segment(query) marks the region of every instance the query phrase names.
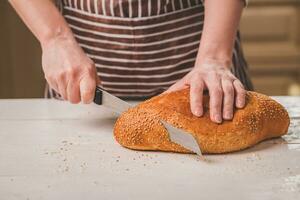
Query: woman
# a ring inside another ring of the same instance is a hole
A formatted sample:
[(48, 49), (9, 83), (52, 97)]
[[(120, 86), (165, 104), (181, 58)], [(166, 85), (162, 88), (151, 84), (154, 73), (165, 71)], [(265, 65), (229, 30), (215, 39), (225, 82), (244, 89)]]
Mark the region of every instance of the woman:
[(56, 2), (60, 10), (49, 0), (30, 0), (26, 1), (10, 0), (13, 6), (40, 42), (43, 51), (42, 62), (45, 77), (51, 89), (48, 90), (48, 97), (60, 97), (73, 103), (90, 103), (93, 98), (96, 84), (100, 84), (108, 91), (118, 96), (126, 98), (150, 97), (166, 90), (172, 91), (190, 87), (190, 94), (191, 110), (194, 115), (200, 117), (203, 113), (202, 101), (203, 91), (207, 89), (210, 94), (210, 114), (211, 120), (217, 123), (221, 123), (223, 119), (228, 120), (232, 119), (234, 107), (241, 108), (245, 105), (245, 88), (251, 91), (252, 87), (246, 72), (247, 67), (242, 52), (237, 31), (240, 18), (245, 2), (241, 0), (206, 0), (204, 4), (201, 0), (60, 0)]

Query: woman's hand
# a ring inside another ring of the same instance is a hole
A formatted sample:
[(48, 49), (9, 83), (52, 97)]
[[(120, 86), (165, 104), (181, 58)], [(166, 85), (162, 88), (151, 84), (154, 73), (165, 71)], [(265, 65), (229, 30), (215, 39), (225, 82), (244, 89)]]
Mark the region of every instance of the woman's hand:
[(69, 35), (68, 37), (60, 36), (56, 37), (42, 44), (42, 52), (43, 50), (42, 61), (43, 68), (45, 75), (45, 77), (51, 88), (52, 88), (61, 95), (64, 99), (69, 101), (72, 103), (78, 103), (81, 101), (84, 103), (90, 103), (93, 99), (96, 85), (99, 81), (97, 76), (95, 66), (92, 60), (86, 56), (86, 55), (77, 43), (73, 37)]
[(168, 92), (182, 89), (188, 86), (190, 87), (190, 100), (191, 110), (194, 115), (199, 117), (203, 115), (203, 90), (208, 89), (210, 97), (209, 105), (210, 109), (210, 116), (211, 120), (217, 123), (222, 123), (222, 118), (226, 120), (231, 120), (233, 116), (233, 110), (235, 105), (238, 109), (244, 107), (245, 103), (245, 98), (246, 92), (242, 84), (231, 72), (227, 65), (217, 61), (211, 60), (196, 64), (193, 70), (180, 80), (168, 89), (167, 93)]
[(245, 106), (245, 98), (246, 92), (241, 82), (231, 73), (230, 68), (235, 38), (240, 18), (244, 4), (243, 1), (230, 0), (224, 1), (214, 0), (210, 0), (205, 2), (205, 11), (204, 25), (201, 37), (201, 39), (194, 69), (189, 73), (185, 77), (169, 88), (169, 91), (181, 89), (187, 86), (190, 86), (190, 98), (191, 110), (194, 115), (199, 116), (203, 116), (203, 90), (208, 89), (210, 97), (209, 108), (210, 106), (210, 116), (211, 120), (217, 123), (222, 123), (222, 118), (228, 120), (232, 119), (234, 106), (241, 108)]
[(41, 43), (43, 53), (42, 60), (43, 69), (47, 80), (51, 88), (57, 91), (64, 99), (74, 103), (82, 102), (87, 103), (91, 102), (93, 98), (97, 81), (96, 70), (93, 61), (87, 57), (74, 38), (74, 37), (64, 18), (55, 6), (52, 0), (33, 0), (27, 1), (11, 0), (9, 1), (26, 24)]

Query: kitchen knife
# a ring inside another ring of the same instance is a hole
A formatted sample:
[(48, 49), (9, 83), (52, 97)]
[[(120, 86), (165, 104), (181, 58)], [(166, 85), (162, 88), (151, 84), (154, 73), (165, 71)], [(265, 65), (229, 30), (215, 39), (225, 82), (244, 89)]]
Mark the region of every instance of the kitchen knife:
[[(187, 149), (191, 151), (196, 153), (198, 155), (203, 158), (200, 148), (197, 142), (194, 137), (190, 134), (182, 130), (177, 128), (165, 121), (161, 120), (160, 120), (168, 131), (169, 135), (170, 135), (171, 141), (181, 145)], [(120, 114), (125, 111), (132, 107), (132, 105), (113, 95), (107, 92), (100, 87), (98, 85), (95, 92), (94, 103), (108, 107), (113, 110)]]
[(95, 96), (94, 99), (94, 103), (108, 107), (113, 110), (119, 114), (129, 109), (132, 105), (113, 95), (107, 92), (100, 87), (98, 86), (96, 86)]
[(178, 144), (191, 151), (195, 153), (202, 158), (204, 158), (201, 151), (200, 147), (197, 142), (195, 138), (192, 135), (181, 129), (179, 129), (168, 123), (166, 121), (160, 120), (167, 130), (169, 134), (171, 141)]

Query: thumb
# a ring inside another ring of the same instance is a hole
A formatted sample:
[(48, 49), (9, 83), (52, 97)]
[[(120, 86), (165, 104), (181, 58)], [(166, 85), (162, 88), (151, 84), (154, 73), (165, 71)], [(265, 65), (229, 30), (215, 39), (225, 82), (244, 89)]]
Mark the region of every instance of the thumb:
[(180, 90), (180, 89), (184, 89), (184, 88), (188, 87), (188, 86), (185, 81), (186, 80), (182, 79), (178, 81), (167, 89), (164, 93), (168, 93)]
[(101, 81), (98, 75), (96, 73), (95, 75), (96, 81), (96, 85), (100, 85), (101, 83)]
[(96, 86), (96, 82), (95, 77), (89, 76), (91, 75), (87, 75), (83, 77), (80, 82), (80, 91), (81, 101), (86, 104), (88, 104), (92, 102), (93, 100)]

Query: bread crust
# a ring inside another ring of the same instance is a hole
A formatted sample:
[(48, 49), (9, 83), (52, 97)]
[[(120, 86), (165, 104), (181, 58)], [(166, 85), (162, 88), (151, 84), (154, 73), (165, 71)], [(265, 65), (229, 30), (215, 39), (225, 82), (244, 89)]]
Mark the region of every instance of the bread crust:
[(226, 153), (241, 150), (252, 146), (262, 141), (270, 138), (279, 137), (287, 133), (290, 121), (288, 114), (284, 107), (268, 96), (254, 92), (247, 92), (246, 97), (246, 106), (242, 109), (235, 110), (233, 119), (219, 124), (212, 122), (209, 117), (209, 98), (206, 94), (204, 97), (204, 115), (201, 117), (197, 117), (192, 114), (190, 109), (189, 92), (189, 88), (182, 90), (157, 96), (145, 101), (123, 113), (117, 120), (114, 127), (114, 135), (119, 144), (125, 147), (136, 150), (143, 150), (162, 151), (184, 153), (193, 153), (180, 145), (171, 142), (167, 131), (159, 119), (167, 121), (174, 126), (185, 130), (194, 136), (200, 146), (203, 153)]

